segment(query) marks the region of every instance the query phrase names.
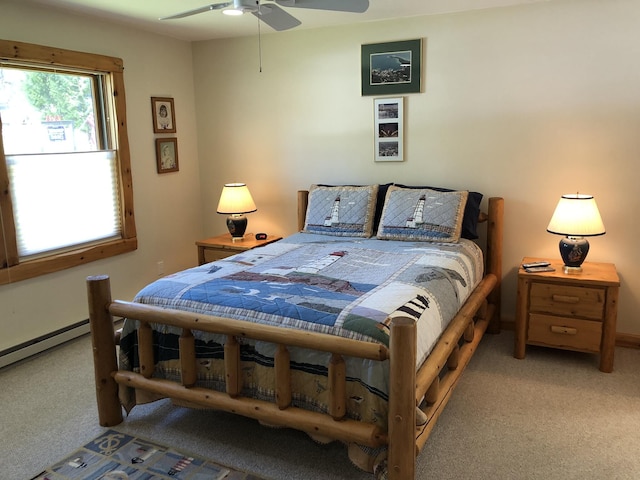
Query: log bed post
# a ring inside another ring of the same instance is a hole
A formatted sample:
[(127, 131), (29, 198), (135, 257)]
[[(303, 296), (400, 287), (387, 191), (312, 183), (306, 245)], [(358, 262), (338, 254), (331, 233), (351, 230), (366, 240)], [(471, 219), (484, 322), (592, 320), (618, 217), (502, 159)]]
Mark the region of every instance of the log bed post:
[(195, 346), (195, 337), (190, 329), (183, 329), (182, 333), (179, 339), (179, 347), (180, 363), (182, 384), (187, 387), (191, 387), (195, 385), (197, 380), (196, 351)]
[(503, 229), (504, 199), (500, 197), (490, 197), (488, 203), (488, 212), (487, 243), (488, 247), (487, 254), (486, 269), (488, 273), (493, 273), (496, 277), (497, 283), (488, 296), (488, 300), (495, 308), (487, 330), (490, 333), (499, 333), (501, 328), (501, 290), (502, 268)]
[(415, 478), (415, 467), (417, 451), (415, 439), (416, 431), (416, 403), (415, 399), (416, 383), (416, 348), (417, 328), (414, 320), (406, 317), (396, 317), (391, 324), (390, 347), (390, 382), (388, 428), (389, 432), (388, 457), (388, 476), (390, 480), (403, 480)]
[(274, 361), (276, 387), (275, 388), (275, 395), (276, 403), (280, 409), (285, 409), (289, 407), (292, 401), (291, 384), (290, 357), (290, 353), (287, 347), (283, 344), (279, 344), (276, 351)]
[(297, 223), (298, 231), (302, 231), (304, 228), (306, 216), (306, 212), (308, 204), (308, 196), (309, 192), (306, 190), (299, 190), (297, 193), (298, 204), (297, 217)]
[(240, 395), (242, 388), (242, 381), (240, 363), (240, 345), (237, 341), (236, 337), (232, 335), (228, 335), (224, 347), (224, 362), (226, 386), (226, 392), (230, 397), (235, 398)]
[(329, 413), (336, 421), (344, 418), (346, 411), (346, 366), (343, 356), (334, 353), (331, 357), (328, 368), (329, 398)]
[(140, 373), (146, 378), (152, 378), (155, 368), (155, 364), (153, 340), (153, 330), (149, 322), (141, 321), (140, 320), (137, 335), (138, 333), (138, 353)]
[(118, 369), (117, 364), (113, 319), (107, 308), (112, 303), (109, 277), (105, 275), (87, 277), (87, 286), (90, 326), (92, 342), (97, 403), (100, 425), (106, 427), (117, 425), (123, 421), (122, 408), (118, 396), (118, 385), (112, 375)]

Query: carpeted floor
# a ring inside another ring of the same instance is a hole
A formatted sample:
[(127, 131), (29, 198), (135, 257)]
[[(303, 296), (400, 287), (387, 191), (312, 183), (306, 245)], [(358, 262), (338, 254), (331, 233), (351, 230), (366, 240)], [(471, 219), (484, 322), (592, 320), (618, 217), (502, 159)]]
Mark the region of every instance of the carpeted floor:
[[(417, 479), (510, 479), (558, 480), (585, 479), (639, 479), (640, 472), (640, 350), (617, 348), (613, 374), (599, 373), (597, 356), (528, 346), (525, 360), (513, 359), (513, 332), (505, 331), (498, 335), (486, 335), (417, 461)], [(0, 424), (3, 429), (0, 449), (0, 480), (27, 480), (107, 430), (98, 426), (90, 339), (83, 337), (42, 355), (0, 370)], [(123, 423), (113, 428), (119, 432), (143, 438), (216, 461), (270, 480), (372, 480), (372, 476), (355, 468), (349, 461), (344, 446), (338, 443), (319, 445), (298, 431), (264, 428), (255, 421), (220, 412), (177, 408), (164, 400), (156, 403), (135, 408)]]

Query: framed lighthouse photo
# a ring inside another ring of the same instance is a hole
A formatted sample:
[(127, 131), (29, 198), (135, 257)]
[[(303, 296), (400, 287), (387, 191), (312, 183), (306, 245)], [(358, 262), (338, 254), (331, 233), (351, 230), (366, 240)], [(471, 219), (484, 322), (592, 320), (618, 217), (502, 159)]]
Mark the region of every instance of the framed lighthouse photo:
[(384, 98), (374, 99), (374, 135), (375, 161), (403, 161), (404, 157), (403, 138), (404, 138), (403, 121), (403, 97), (396, 98)]

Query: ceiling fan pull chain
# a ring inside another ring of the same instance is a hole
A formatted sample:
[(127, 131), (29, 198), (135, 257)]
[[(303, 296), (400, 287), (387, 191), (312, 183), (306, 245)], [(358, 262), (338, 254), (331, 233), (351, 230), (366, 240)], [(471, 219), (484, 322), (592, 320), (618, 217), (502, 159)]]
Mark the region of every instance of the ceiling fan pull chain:
[(261, 22), (259, 18), (257, 19), (258, 25), (258, 37), (259, 57), (259, 73), (262, 73), (262, 59), (261, 38), (261, 28), (260, 24)]

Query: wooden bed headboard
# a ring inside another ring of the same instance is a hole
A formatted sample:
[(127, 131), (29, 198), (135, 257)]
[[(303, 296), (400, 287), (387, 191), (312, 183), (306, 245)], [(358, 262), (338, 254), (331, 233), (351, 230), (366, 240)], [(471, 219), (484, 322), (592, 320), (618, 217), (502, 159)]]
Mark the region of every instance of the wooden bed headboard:
[(298, 231), (302, 231), (304, 228), (306, 216), (306, 213), (308, 205), (308, 201), (309, 191), (307, 190), (300, 190), (297, 192), (298, 198), (297, 223)]

